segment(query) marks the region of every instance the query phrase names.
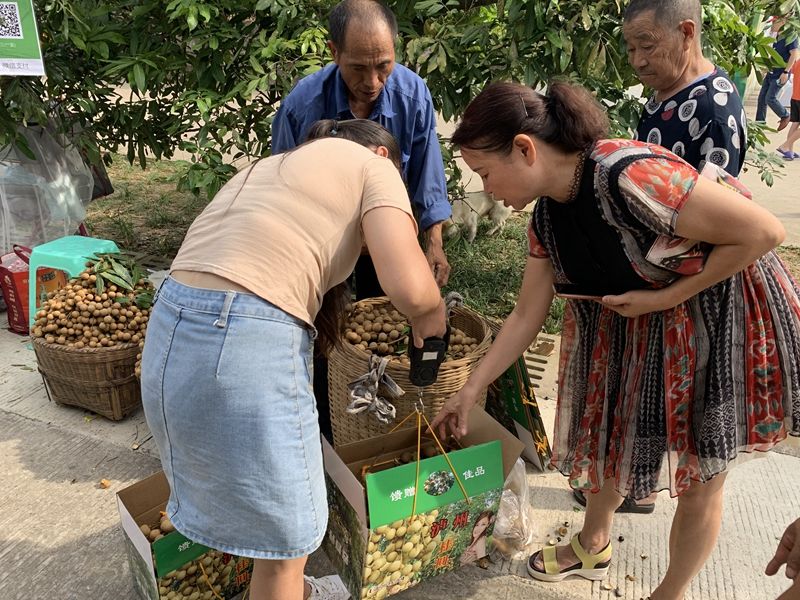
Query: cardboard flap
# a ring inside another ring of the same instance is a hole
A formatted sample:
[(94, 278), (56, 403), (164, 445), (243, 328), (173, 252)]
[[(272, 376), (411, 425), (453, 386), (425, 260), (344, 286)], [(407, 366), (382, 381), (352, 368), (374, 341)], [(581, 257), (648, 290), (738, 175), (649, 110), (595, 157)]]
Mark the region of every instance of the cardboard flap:
[(385, 434), (375, 437), (338, 446), (335, 451), (347, 465), (361, 461), (369, 461), (377, 456), (397, 450), (409, 448), (416, 445), (417, 439), (417, 429), (412, 427)]
[[(130, 514), (138, 524), (144, 523), (140, 519), (154, 510), (164, 506), (170, 494), (169, 484), (162, 470), (118, 492), (117, 496), (124, 504)], [(154, 498), (160, 499), (154, 502)]]
[(495, 440), (501, 441), (504, 479), (508, 477), (511, 470), (524, 449), (525, 445), (490, 416), (480, 406), (475, 406), (468, 415), (468, 433), (460, 439), (463, 446), (472, 446)]
[(120, 491), (117, 495), (117, 504), (123, 530), (133, 545), (137, 552), (149, 567), (149, 573), (154, 573), (154, 566), (149, 542), (139, 528), (134, 519), (126, 507)]
[(356, 477), (350, 471), (345, 463), (334, 450), (324, 436), (321, 435), (325, 472), (330, 476), (346, 499), (355, 510), (361, 523), (367, 524), (367, 517), (365, 491), (363, 487)]
[[(468, 433), (459, 441), (463, 447), (473, 446), (495, 440), (501, 441), (502, 449), (504, 478), (507, 478), (517, 459), (525, 449), (525, 445), (519, 439), (509, 432), (479, 406), (475, 406), (469, 414), (468, 427)], [(335, 452), (346, 465), (370, 459), (397, 449), (409, 448), (416, 445), (417, 436), (416, 428), (409, 428), (337, 447)]]

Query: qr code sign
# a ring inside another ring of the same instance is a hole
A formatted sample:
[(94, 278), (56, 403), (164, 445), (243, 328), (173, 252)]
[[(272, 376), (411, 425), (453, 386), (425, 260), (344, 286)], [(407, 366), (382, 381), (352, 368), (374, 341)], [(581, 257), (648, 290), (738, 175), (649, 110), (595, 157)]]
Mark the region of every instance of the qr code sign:
[(21, 39), (23, 38), (18, 7), (17, 3), (11, 2), (0, 2), (0, 38), (12, 38)]

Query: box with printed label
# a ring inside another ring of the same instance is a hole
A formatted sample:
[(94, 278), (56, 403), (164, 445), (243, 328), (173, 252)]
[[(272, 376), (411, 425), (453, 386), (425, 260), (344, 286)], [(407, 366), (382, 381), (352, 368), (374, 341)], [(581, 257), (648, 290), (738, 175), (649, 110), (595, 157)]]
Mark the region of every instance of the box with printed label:
[[(526, 362), (526, 358), (523, 354), (487, 389), (486, 412), (525, 444), (523, 457), (544, 472), (551, 458), (551, 450), (540, 410)], [(486, 319), (494, 339), (500, 333), (501, 323)], [(534, 354), (533, 361), (544, 362)], [(547, 344), (549, 340), (544, 339), (542, 344)]]
[(541, 470), (545, 470), (550, 460), (551, 450), (539, 407), (526, 365), (524, 357), (521, 357), (502, 375), (491, 385), (487, 392), (486, 411), (526, 445), (522, 456)]
[[(159, 472), (146, 479), (124, 489), (117, 494), (117, 502), (126, 544), (126, 548), (135, 589), (142, 600), (229, 600), (247, 588), (252, 575), (252, 560), (217, 551), (191, 541), (177, 531), (154, 534), (153, 530), (163, 521), (164, 512), (169, 495), (169, 486), (163, 472)], [(152, 534), (156, 541), (151, 541), (144, 533)]]
[(323, 446), (329, 505), (329, 527), (323, 546), (353, 598), (384, 598), (483, 557), (489, 553), (493, 528), (505, 479), (525, 446), (478, 407), (469, 416), (468, 433), (460, 441), (462, 448), (396, 466), (390, 466), (402, 455), (417, 451), (417, 429), (406, 429), (333, 449), (324, 439)]

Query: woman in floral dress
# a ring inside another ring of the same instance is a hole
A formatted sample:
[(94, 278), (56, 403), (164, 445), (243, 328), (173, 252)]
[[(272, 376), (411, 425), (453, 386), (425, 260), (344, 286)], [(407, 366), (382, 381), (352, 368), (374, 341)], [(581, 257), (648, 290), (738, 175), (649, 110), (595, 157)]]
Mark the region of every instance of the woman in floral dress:
[(800, 431), (800, 290), (773, 251), (785, 234), (779, 220), (734, 189), (739, 183), (714, 166), (713, 182), (666, 149), (637, 141), (608, 139), (605, 112), (584, 89), (563, 83), (551, 84), (546, 97), (516, 83), (493, 83), (472, 101), (452, 139), (468, 165), (484, 179), (484, 188), (518, 210), (537, 198), (529, 230), (530, 252), (518, 301), (492, 348), (462, 389), (448, 401), (432, 424), (464, 434), (467, 414), (483, 389), (520, 356), (540, 330), (555, 292), (567, 296), (559, 369), (559, 391), (552, 464), (569, 478), (571, 487), (589, 492), (584, 527), (567, 546), (546, 549), (531, 556), (527, 569), (536, 580), (559, 581), (572, 574), (596, 580), (605, 577), (612, 554), (610, 541), (614, 512), (626, 496), (640, 499), (665, 489), (679, 500), (670, 538), (670, 566), (651, 598), (679, 600), (714, 548), (721, 522), (723, 484), (728, 470), (744, 453), (769, 450), (791, 431)]

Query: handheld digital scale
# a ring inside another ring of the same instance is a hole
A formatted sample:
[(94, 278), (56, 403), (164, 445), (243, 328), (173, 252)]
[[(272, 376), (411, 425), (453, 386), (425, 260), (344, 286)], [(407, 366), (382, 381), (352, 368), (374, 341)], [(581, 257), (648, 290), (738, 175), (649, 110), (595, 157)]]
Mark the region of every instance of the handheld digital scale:
[(410, 363), (409, 381), (417, 387), (420, 400), (423, 394), (423, 388), (434, 383), (438, 376), (439, 368), (445, 357), (449, 346), (450, 328), (449, 323), (443, 337), (431, 337), (425, 338), (422, 348), (417, 348), (413, 343), (413, 332), (409, 334), (410, 338), (408, 348)]

